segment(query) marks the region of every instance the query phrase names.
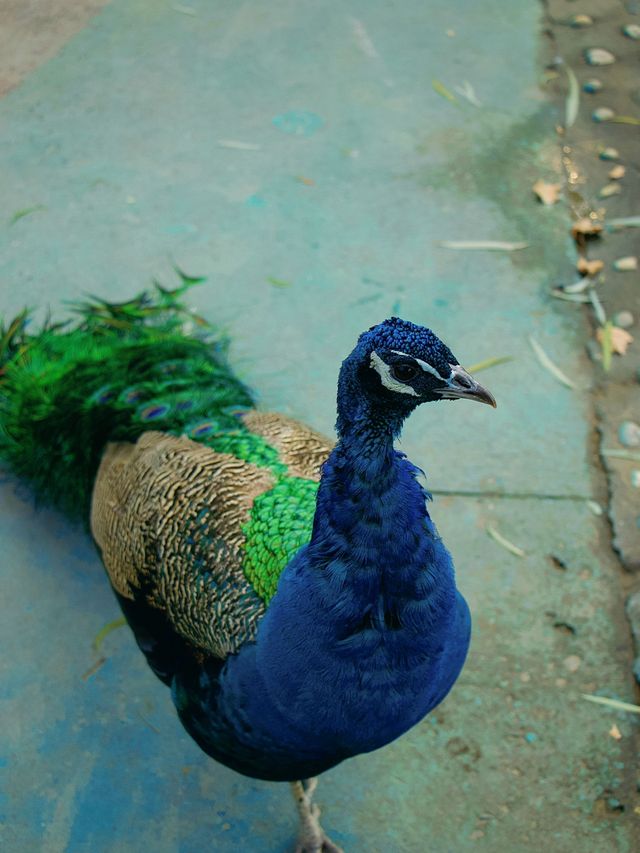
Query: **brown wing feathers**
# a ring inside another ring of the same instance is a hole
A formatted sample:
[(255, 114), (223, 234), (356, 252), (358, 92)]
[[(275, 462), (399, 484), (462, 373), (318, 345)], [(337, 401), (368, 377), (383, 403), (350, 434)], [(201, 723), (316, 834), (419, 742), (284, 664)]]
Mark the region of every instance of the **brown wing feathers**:
[(165, 611), (174, 628), (185, 638), (219, 657), (224, 657), (253, 635), (264, 605), (242, 573), (242, 525), (246, 522), (255, 496), (271, 488), (275, 480), (270, 471), (208, 448), (183, 437), (179, 438), (156, 432), (147, 432), (134, 444), (111, 444), (105, 453), (97, 476), (92, 505), (91, 528), (115, 591), (130, 599), (141, 589), (148, 603)]
[[(176, 632), (199, 648), (222, 659), (253, 637), (266, 606), (242, 572), (244, 528), (256, 497), (274, 487), (276, 476), (269, 468), (257, 466), (184, 437), (151, 431), (144, 433), (135, 444), (125, 443), (110, 444), (104, 453), (94, 487), (91, 515), (91, 529), (114, 589), (125, 598), (143, 597), (147, 603), (163, 611)], [(273, 445), (292, 476), (319, 480), (321, 465), (332, 448), (327, 439), (302, 424), (278, 415), (251, 411), (242, 416), (246, 427)]]

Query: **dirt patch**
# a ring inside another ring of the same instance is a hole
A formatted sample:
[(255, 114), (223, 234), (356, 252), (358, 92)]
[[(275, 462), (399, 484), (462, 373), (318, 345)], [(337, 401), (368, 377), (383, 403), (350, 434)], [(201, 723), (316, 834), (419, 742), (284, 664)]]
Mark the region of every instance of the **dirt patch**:
[(19, 84), (33, 70), (56, 55), (66, 42), (86, 26), (89, 20), (107, 4), (110, 0), (3, 0), (0, 12), (0, 97), (4, 95)]

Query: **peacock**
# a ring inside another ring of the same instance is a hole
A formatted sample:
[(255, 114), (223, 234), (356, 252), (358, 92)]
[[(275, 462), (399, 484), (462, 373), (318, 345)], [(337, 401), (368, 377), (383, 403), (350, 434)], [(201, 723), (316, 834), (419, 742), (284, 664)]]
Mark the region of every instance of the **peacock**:
[(468, 606), (456, 587), (452, 561), (427, 511), (428, 495), (414, 465), (393, 446), (405, 420), (420, 403), (464, 398), (496, 406), (493, 396), (463, 369), (447, 346), (431, 330), (394, 316), (362, 333), (340, 369), (337, 390), (336, 444), (296, 420), (257, 409), (251, 393), (229, 367), (227, 340), (185, 306), (184, 294), (194, 282), (186, 278), (175, 290), (160, 287), (120, 304), (93, 298), (73, 305), (74, 320), (32, 331), (26, 310), (0, 331), (0, 458), (44, 500), (88, 525), (123, 613), (154, 674), (168, 687), (183, 727), (207, 755), (247, 777), (290, 783), (300, 817), (297, 853), (338, 853), (339, 849), (323, 832), (313, 794), (319, 774), (352, 756), (380, 748), (406, 732), (444, 699), (461, 671), (469, 645), (471, 621)]

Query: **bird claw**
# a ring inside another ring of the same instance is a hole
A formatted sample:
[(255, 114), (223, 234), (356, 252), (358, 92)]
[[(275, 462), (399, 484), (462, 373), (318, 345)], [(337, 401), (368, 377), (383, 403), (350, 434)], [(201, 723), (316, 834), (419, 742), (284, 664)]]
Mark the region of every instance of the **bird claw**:
[(292, 783), (292, 787), (301, 819), (301, 828), (295, 853), (343, 853), (342, 849), (333, 843), (324, 832), (319, 822), (321, 811), (319, 807), (311, 798), (317, 786), (317, 778), (313, 777), (300, 782)]
[(344, 853), (343, 849), (336, 845), (324, 834), (317, 844), (310, 845), (309, 841), (303, 841), (299, 842), (295, 849), (295, 853)]

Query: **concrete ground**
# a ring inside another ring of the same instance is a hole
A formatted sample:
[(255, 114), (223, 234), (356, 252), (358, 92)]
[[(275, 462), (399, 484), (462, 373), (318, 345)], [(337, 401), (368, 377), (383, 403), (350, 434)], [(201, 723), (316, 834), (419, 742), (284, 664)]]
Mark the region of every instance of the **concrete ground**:
[[(635, 320), (628, 331), (636, 337), (640, 315), (640, 274), (637, 270), (617, 271), (614, 264), (619, 258), (640, 256), (640, 232), (637, 227), (614, 229), (608, 224), (617, 218), (637, 216), (640, 209), (640, 149), (638, 145), (638, 126), (640, 122), (640, 91), (637, 65), (640, 54), (639, 41), (624, 35), (624, 28), (640, 22), (640, 2), (636, 0), (583, 0), (579, 11), (589, 14), (594, 24), (577, 30), (566, 25), (575, 9), (572, 0), (549, 0), (547, 21), (555, 55), (578, 72), (581, 82), (594, 78), (600, 81), (601, 89), (595, 93), (583, 92), (576, 122), (562, 138), (568, 184), (567, 202), (574, 217), (592, 215), (606, 227), (599, 238), (589, 241), (583, 251), (590, 259), (603, 261), (604, 267), (598, 278), (597, 289), (608, 319), (616, 322), (620, 312), (631, 311)], [(638, 462), (606, 455), (609, 449), (621, 451), (618, 434), (622, 422), (640, 420), (640, 348), (636, 342), (622, 358), (614, 356), (608, 376), (603, 373), (600, 348), (593, 341), (590, 351), (595, 363), (596, 386), (594, 392), (598, 430), (601, 435), (601, 457), (610, 492), (609, 509), (614, 546), (625, 569), (637, 578), (640, 571), (640, 536), (638, 532), (638, 492), (631, 475)], [(594, 46), (605, 48), (617, 58), (608, 66), (592, 67), (585, 64), (583, 51)], [(622, 121), (594, 122), (592, 114), (603, 107), (611, 109)], [(560, 95), (559, 89), (566, 88), (564, 69), (558, 65), (558, 76), (548, 83)], [(612, 148), (619, 154), (615, 160), (603, 160), (599, 155), (603, 148)], [(625, 170), (622, 179), (610, 180), (611, 167), (621, 167)], [(592, 316), (592, 327), (600, 325)], [(619, 191), (606, 196), (610, 189)]]
[[(427, 407), (413, 416), (401, 446), (425, 470), (436, 497), (432, 512), (455, 559), (460, 585), (473, 608), (475, 632), (469, 661), (457, 686), (441, 707), (400, 741), (325, 773), (318, 792), (327, 831), (350, 853), (444, 853), (536, 851), (633, 852), (640, 837), (638, 716), (587, 702), (584, 693), (635, 702), (631, 641), (623, 610), (623, 576), (605, 513), (607, 490), (596, 452), (593, 367), (583, 351), (587, 328), (580, 312), (547, 297), (550, 283), (570, 276), (576, 257), (565, 206), (539, 207), (529, 188), (537, 178), (555, 178), (562, 168), (555, 128), (564, 113), (540, 82), (550, 49), (541, 37), (542, 9), (530, 0), (364, 2), (320, 4), (305, 0), (271, 2), (113, 0), (92, 18), (88, 3), (73, 17), (42, 52), (24, 35), (23, 79), (0, 101), (2, 194), (2, 312), (9, 316), (26, 304), (64, 314), (64, 302), (89, 292), (123, 299), (155, 278), (170, 284), (173, 263), (209, 279), (192, 297), (200, 312), (231, 332), (233, 365), (259, 393), (262, 407), (292, 414), (331, 434), (337, 369), (359, 332), (393, 313), (434, 327), (466, 366), (497, 355), (513, 357), (481, 377), (500, 402), (497, 411), (466, 405)], [(115, 629), (95, 652), (94, 637), (119, 615), (94, 551), (84, 533), (47, 509), (35, 509), (29, 492), (7, 474), (0, 485), (3, 582), (2, 661), (3, 850), (15, 851), (199, 853), (204, 850), (276, 853), (292, 849), (296, 815), (286, 786), (249, 781), (206, 758), (181, 730), (165, 688), (152, 677), (126, 628)], [(440, 240), (526, 241), (517, 252), (443, 249)], [(540, 366), (527, 340), (531, 334), (577, 384), (571, 391)], [(517, 557), (488, 536), (490, 526), (525, 552)], [(5, 40), (19, 38), (8, 6)], [(457, 91), (470, 82), (478, 106)]]

